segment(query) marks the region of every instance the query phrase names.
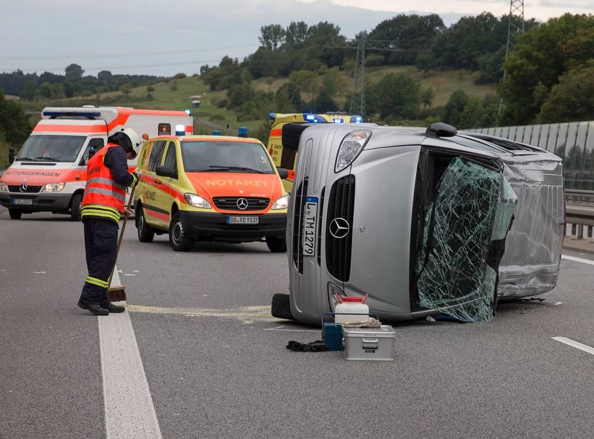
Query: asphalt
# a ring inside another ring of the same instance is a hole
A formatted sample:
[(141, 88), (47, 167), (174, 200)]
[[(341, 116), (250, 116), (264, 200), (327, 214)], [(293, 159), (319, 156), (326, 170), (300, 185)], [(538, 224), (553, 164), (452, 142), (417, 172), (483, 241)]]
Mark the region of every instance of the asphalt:
[[(558, 287), (538, 301), (520, 301), (500, 305), (495, 320), (481, 325), (422, 321), (396, 325), (395, 361), (387, 363), (346, 362), (338, 352), (294, 353), (284, 347), (289, 340), (307, 342), (321, 338), (313, 329), (271, 318), (266, 309), (273, 293), (287, 291), (286, 255), (269, 253), (264, 244), (198, 244), (191, 253), (175, 253), (163, 235), (151, 244), (138, 243), (134, 227), (128, 228), (119, 265), (131, 308), (131, 318), (163, 438), (231, 438), (372, 437), (377, 438), (442, 436), (496, 438), (591, 438), (594, 427), (593, 355), (550, 339), (564, 336), (594, 347), (594, 269), (589, 265), (564, 259)], [(0, 364), (0, 438), (105, 437), (105, 427), (97, 320), (75, 306), (85, 274), (81, 225), (52, 215), (25, 216), (21, 221), (8, 220), (6, 210), (0, 210)], [(594, 255), (566, 251), (570, 255), (594, 261)]]

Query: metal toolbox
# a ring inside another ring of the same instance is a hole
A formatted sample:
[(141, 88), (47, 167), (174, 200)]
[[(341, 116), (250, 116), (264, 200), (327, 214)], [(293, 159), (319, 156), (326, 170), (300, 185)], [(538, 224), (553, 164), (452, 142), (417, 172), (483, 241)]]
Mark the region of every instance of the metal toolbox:
[(379, 328), (343, 328), (344, 339), (344, 359), (349, 360), (391, 361), (394, 359), (394, 347), (395, 331), (390, 325), (383, 325)]

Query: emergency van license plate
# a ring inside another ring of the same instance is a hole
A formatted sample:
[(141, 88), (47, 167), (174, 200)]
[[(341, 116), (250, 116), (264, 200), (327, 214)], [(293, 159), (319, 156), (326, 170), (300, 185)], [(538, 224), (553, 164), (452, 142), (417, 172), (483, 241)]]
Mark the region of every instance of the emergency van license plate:
[(317, 221), (317, 217), (318, 197), (306, 197), (306, 202), (304, 208), (304, 217), (302, 242), (303, 246), (303, 256), (315, 256), (316, 251)]
[(248, 224), (252, 225), (255, 224), (259, 224), (259, 217), (257, 216), (227, 216), (226, 224)]
[(33, 200), (31, 199), (24, 199), (16, 198), (18, 199), (13, 199), (13, 204), (16, 205), (31, 205), (33, 204)]

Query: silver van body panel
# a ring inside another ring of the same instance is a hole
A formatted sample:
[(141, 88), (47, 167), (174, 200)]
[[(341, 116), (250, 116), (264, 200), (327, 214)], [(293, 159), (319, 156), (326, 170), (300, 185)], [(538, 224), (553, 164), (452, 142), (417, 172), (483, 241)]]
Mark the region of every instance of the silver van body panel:
[[(292, 316), (305, 324), (320, 325), (323, 313), (333, 310), (329, 284), (333, 284), (348, 295), (369, 295), (368, 302), (371, 311), (377, 313), (385, 320), (407, 320), (437, 313), (433, 310), (415, 308), (411, 290), (411, 245), (413, 204), (420, 156), (424, 147), (436, 148), (440, 153), (484, 158), (498, 161), (503, 168), (503, 173), (518, 197), (514, 221), (507, 237), (504, 256), (500, 263), (498, 295), (499, 299), (526, 297), (550, 291), (556, 284), (559, 268), (563, 235), (564, 205), (561, 159), (539, 149), (514, 151), (465, 135), (444, 139), (425, 137), (425, 129), (384, 127), (366, 124), (348, 125), (323, 124), (306, 129), (301, 135), (295, 180), (289, 208), (287, 230), (287, 252), (290, 271), (290, 299)], [(326, 262), (326, 223), (330, 190), (337, 181), (349, 175), (355, 178), (354, 212), (351, 226), (352, 244), (350, 276), (345, 283), (331, 275)], [(295, 217), (300, 215), (299, 188), (306, 186), (307, 191), (301, 195), (319, 199), (316, 255), (300, 257), (297, 253), (302, 232), (295, 223)], [(334, 172), (337, 154), (342, 141), (350, 132), (363, 129), (372, 131), (371, 139), (351, 165), (339, 173)]]

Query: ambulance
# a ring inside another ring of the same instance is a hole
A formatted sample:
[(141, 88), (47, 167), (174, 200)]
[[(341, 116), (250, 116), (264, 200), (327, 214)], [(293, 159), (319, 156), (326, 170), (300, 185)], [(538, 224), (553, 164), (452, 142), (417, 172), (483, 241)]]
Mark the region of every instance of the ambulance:
[(343, 113), (334, 113), (316, 114), (312, 113), (282, 114), (270, 113), (268, 118), (271, 129), (268, 145), (268, 151), (272, 158), (275, 165), (288, 171), (288, 175), (287, 179), (283, 179), (283, 184), (286, 191), (291, 192), (293, 185), (294, 178), (297, 160), (297, 149), (299, 140), (301, 133), (307, 124), (344, 124), (363, 123), (363, 117), (356, 115), (350, 116)]
[(285, 252), (287, 246), (285, 236), (289, 195), (284, 191), (281, 179), (287, 177), (287, 171), (275, 167), (263, 144), (258, 139), (214, 135), (210, 136), (160, 136), (145, 143), (139, 155), (138, 168), (142, 173), (141, 180), (134, 193), (136, 225), (140, 242), (152, 242), (155, 235), (168, 234), (171, 247), (176, 251), (190, 251), (196, 241), (212, 241), (234, 243), (265, 241), (271, 252)]
[[(185, 134), (193, 134), (193, 118), (184, 111), (163, 111), (116, 107), (103, 107), (85, 106), (83, 107), (47, 107), (42, 112), (42, 119), (36, 126), (12, 164), (0, 179), (0, 204), (9, 209), (10, 219), (20, 219), (23, 214), (43, 211), (70, 215), (73, 221), (80, 220), (81, 203), (86, 182), (86, 165), (89, 155), (99, 151), (107, 142), (109, 136), (125, 128), (132, 128), (145, 140), (158, 135)], [(132, 171), (136, 166), (136, 160), (130, 160), (129, 165)]]

